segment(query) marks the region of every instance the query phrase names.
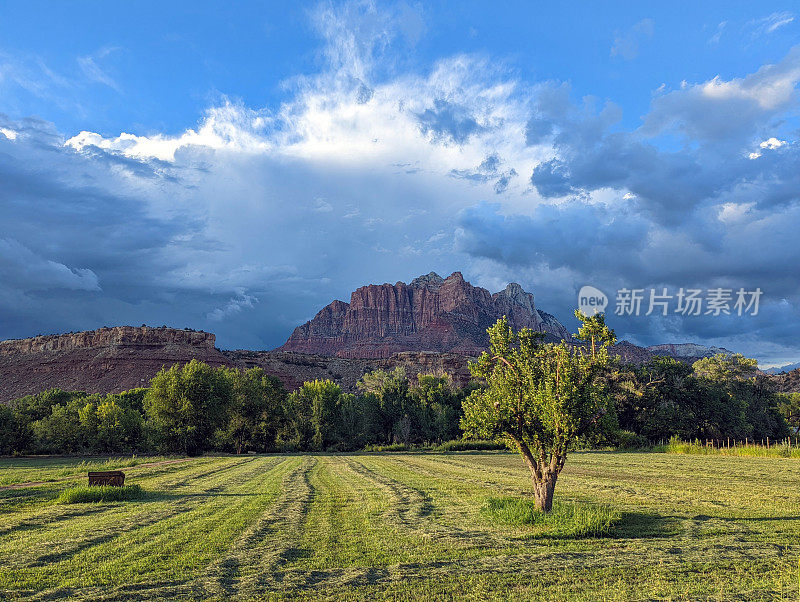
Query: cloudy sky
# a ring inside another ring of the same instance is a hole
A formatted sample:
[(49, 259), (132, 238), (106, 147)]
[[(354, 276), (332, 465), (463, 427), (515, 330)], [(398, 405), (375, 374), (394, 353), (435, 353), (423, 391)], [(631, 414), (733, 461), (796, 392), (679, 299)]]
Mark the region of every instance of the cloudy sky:
[(800, 13), (785, 2), (572, 3), (566, 10), (551, 2), (374, 3), (237, 3), (209, 2), (65, 3), (3, 0), (0, 11), (0, 339), (141, 322), (211, 330), (222, 348), (273, 348), (324, 305), (365, 283), (408, 281), (421, 273), (462, 271), (467, 280), (495, 291), (514, 280), (535, 294), (537, 305), (572, 327), (578, 289), (590, 283), (613, 297), (620, 288), (763, 290), (758, 315), (608, 316), (620, 336), (641, 344), (688, 341), (725, 346), (771, 365), (800, 360), (800, 95)]

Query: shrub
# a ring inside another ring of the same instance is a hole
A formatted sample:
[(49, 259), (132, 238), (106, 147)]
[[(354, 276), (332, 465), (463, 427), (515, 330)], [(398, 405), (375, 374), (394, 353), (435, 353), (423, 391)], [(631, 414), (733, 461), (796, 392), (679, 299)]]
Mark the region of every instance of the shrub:
[(764, 445), (750, 443), (743, 446), (740, 441), (732, 443), (730, 447), (709, 447), (699, 440), (689, 441), (682, 441), (677, 436), (673, 436), (666, 445), (653, 446), (653, 451), (663, 453), (703, 455), (716, 455), (750, 457), (767, 457), (800, 458), (800, 448), (791, 444), (790, 440), (772, 444), (769, 448)]
[(144, 496), (144, 490), (136, 484), (119, 487), (105, 485), (99, 486), (78, 486), (68, 489), (62, 491), (57, 499), (57, 503), (62, 504), (99, 502), (121, 501), (128, 500), (139, 499)]
[(447, 441), (433, 448), (436, 451), (444, 452), (478, 450), (476, 451), (491, 450), (502, 450), (507, 449), (505, 443), (485, 440), (453, 440)]
[(482, 514), (492, 520), (503, 524), (534, 527), (533, 537), (573, 538), (610, 536), (612, 527), (621, 520), (619, 513), (606, 506), (572, 503), (555, 503), (551, 512), (545, 513), (537, 509), (534, 500), (514, 497), (504, 497), (500, 498), (488, 498), (481, 510)]
[(649, 442), (645, 437), (641, 435), (628, 430), (620, 429), (613, 434), (611, 438), (611, 442), (617, 449), (639, 449), (649, 447)]
[(364, 451), (371, 452), (394, 452), (409, 451), (413, 448), (406, 444), (392, 444), (382, 445), (374, 444), (372, 445), (368, 445), (364, 447)]

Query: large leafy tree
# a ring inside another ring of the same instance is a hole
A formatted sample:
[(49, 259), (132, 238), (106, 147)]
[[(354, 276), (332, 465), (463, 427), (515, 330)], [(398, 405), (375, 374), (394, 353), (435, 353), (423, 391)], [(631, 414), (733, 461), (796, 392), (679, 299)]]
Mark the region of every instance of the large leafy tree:
[(377, 439), (389, 443), (395, 440), (404, 440), (411, 436), (413, 428), (412, 418), (415, 408), (409, 393), (410, 385), (404, 368), (398, 367), (390, 372), (379, 370), (366, 373), (357, 384), (360, 391), (373, 398), (373, 407), (375, 411), (371, 418), (372, 428)]
[(779, 411), (786, 421), (794, 436), (800, 434), (800, 392), (789, 393), (779, 394)]
[(514, 332), (505, 317), (488, 329), (491, 347), (469, 366), (473, 375), (487, 383), (484, 388), (474, 391), (463, 403), (464, 416), (461, 423), (466, 435), (480, 438), (503, 439), (518, 449), (531, 473), (537, 508), (544, 512), (550, 512), (557, 479), (565, 463), (568, 451), (583, 436), (598, 428), (601, 419), (611, 406), (608, 379), (611, 362), (606, 348), (615, 341), (614, 333), (597, 317), (584, 318), (584, 322), (594, 333), (594, 350), (566, 344), (544, 344), (540, 333), (525, 329)]
[(720, 437), (731, 436), (738, 438), (749, 437), (758, 438), (787, 436), (788, 432), (786, 423), (778, 408), (780, 400), (767, 379), (757, 371), (757, 361), (738, 354), (718, 354), (711, 357), (700, 359), (693, 364), (693, 372), (702, 390), (703, 411), (708, 426), (700, 436)]
[(329, 380), (316, 380), (308, 382), (304, 382), (302, 386), (291, 394), (288, 399), (288, 404), (291, 414), (290, 430), (292, 431), (292, 444), (301, 449), (325, 450), (338, 442), (340, 407), (342, 395), (341, 386)]
[(195, 455), (209, 448), (212, 435), (226, 424), (233, 399), (233, 386), (225, 368), (214, 368), (195, 359), (182, 366), (177, 364), (161, 370), (153, 379), (143, 401), (148, 421), (155, 434), (160, 448), (164, 451)]
[(287, 393), (281, 381), (276, 377), (267, 375), (262, 368), (256, 367), (246, 371), (230, 370), (228, 376), (233, 384), (233, 403), (228, 424), (224, 432), (237, 454), (248, 450), (265, 452), (275, 447), (277, 434), (284, 420), (284, 405)]

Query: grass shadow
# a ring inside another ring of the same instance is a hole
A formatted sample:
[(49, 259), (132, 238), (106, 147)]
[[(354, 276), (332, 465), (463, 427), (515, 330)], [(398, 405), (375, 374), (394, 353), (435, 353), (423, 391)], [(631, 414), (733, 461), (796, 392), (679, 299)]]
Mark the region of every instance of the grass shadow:
[(660, 539), (673, 537), (680, 533), (681, 524), (679, 518), (672, 516), (665, 516), (653, 513), (633, 512), (622, 512), (619, 521), (613, 526), (610, 536), (621, 539)]
[(300, 559), (309, 558), (313, 555), (313, 551), (309, 549), (304, 548), (290, 547), (280, 553), (279, 555), (281, 559), (287, 562), (293, 562)]

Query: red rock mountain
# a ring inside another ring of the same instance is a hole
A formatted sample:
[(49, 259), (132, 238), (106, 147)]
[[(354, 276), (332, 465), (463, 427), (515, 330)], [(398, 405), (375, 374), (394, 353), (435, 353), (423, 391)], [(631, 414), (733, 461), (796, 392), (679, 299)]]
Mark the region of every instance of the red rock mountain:
[(120, 326), (84, 332), (44, 336), (0, 342), (0, 402), (55, 387), (67, 390), (81, 390), (93, 393), (115, 392), (148, 385), (151, 378), (164, 366), (187, 362), (194, 358), (214, 366), (233, 365), (215, 346), (215, 335), (206, 332), (165, 328)]
[(551, 340), (571, 339), (569, 333), (555, 317), (536, 309), (533, 295), (524, 291), (520, 285), (511, 282), (504, 290), (494, 293), (466, 282), (459, 271), (444, 279), (433, 272), (415, 279), (409, 284), (402, 283), (364, 286), (353, 292), (349, 303), (337, 300), (325, 307), (310, 321), (296, 328), (286, 343), (277, 350), (351, 358), (386, 358), (396, 353), (408, 351), (450, 353), (472, 356), (480, 354), (488, 344), (486, 329), (503, 316), (507, 316), (515, 330), (525, 327), (546, 333)]

